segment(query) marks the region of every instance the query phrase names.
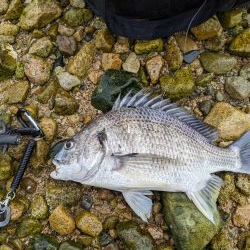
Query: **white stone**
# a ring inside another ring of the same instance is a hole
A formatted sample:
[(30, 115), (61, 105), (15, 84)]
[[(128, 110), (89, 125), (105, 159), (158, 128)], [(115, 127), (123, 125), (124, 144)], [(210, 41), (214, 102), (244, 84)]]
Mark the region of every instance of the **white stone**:
[(139, 59), (138, 59), (136, 54), (133, 52), (131, 53), (130, 53), (128, 57), (125, 62), (124, 62), (122, 66), (125, 71), (132, 73), (138, 73), (138, 72), (140, 68), (140, 63)]

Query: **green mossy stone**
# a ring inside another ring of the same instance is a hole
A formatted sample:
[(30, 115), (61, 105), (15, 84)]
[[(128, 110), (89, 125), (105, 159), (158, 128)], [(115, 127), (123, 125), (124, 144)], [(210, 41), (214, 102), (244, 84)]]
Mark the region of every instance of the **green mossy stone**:
[(17, 62), (16, 67), (15, 73), (15, 77), (18, 79), (23, 79), (25, 76), (24, 70), (24, 66), (22, 62)]
[(71, 241), (67, 241), (62, 243), (61, 244), (59, 248), (59, 250), (83, 250), (84, 248), (81, 244)]
[(109, 28), (104, 27), (98, 31), (95, 37), (94, 42), (97, 49), (102, 51), (105, 52), (111, 52), (114, 42), (114, 38), (113, 36), (108, 29)]
[(5, 19), (8, 20), (18, 19), (20, 17), (24, 7), (23, 2), (22, 0), (12, 0), (10, 3), (9, 7), (5, 15)]
[(122, 241), (127, 248), (131, 250), (155, 250), (156, 248), (153, 240), (151, 236), (151, 235), (146, 232), (141, 230), (139, 225), (135, 223), (130, 221), (131, 222), (122, 222), (117, 225), (117, 232), (118, 236)]
[(49, 81), (51, 82), (47, 83), (37, 95), (37, 99), (40, 103), (44, 104), (48, 103), (50, 99), (54, 99), (59, 88), (59, 83), (56, 81)]
[(236, 36), (236, 37), (231, 43), (229, 47), (230, 52), (233, 54), (245, 57), (250, 57), (250, 28), (248, 28), (243, 31), (243, 32)]
[(231, 56), (218, 53), (205, 51), (206, 52), (204, 52), (200, 54), (200, 58), (202, 65), (205, 69), (207, 71), (211, 73), (220, 74), (224, 74), (230, 71), (235, 67), (237, 63), (237, 59), (236, 58)]
[(57, 181), (53, 180), (49, 180), (47, 184), (46, 191), (46, 200), (51, 210), (53, 209), (60, 204), (62, 204), (66, 206), (76, 205), (82, 196), (81, 187), (81, 185), (73, 182)]
[(18, 238), (22, 238), (39, 233), (42, 231), (42, 225), (37, 219), (31, 218), (25, 218), (18, 226), (16, 232), (16, 237)]
[(14, 24), (10, 23), (6, 23), (2, 22), (1, 24), (0, 22), (0, 35), (9, 36), (16, 36), (18, 34), (20, 27)]
[(214, 73), (206, 73), (208, 74), (203, 74), (197, 77), (196, 80), (196, 85), (204, 87), (211, 83), (211, 81), (212, 81), (214, 77)]
[(160, 38), (158, 39), (147, 41), (138, 41), (135, 45), (134, 49), (136, 54), (146, 54), (152, 52), (159, 52), (163, 51), (163, 40)]
[(140, 89), (137, 78), (133, 77), (133, 75), (129, 73), (124, 71), (112, 70), (107, 70), (101, 78), (98, 84), (98, 85), (92, 95), (91, 102), (92, 105), (96, 108), (104, 112), (105, 112), (109, 111), (112, 107), (116, 99), (121, 92), (123, 95), (129, 91), (130, 89), (134, 89), (136, 93), (139, 89)]
[(160, 77), (160, 81), (161, 91), (164, 96), (171, 98), (176, 99), (184, 97), (191, 95), (195, 87), (195, 84), (194, 79), (191, 73), (188, 69), (180, 69), (175, 72), (174, 76), (169, 75)]
[(36, 234), (32, 239), (30, 245), (30, 250), (58, 250), (59, 246), (59, 244), (56, 239), (56, 237), (48, 234)]
[(25, 7), (21, 15), (20, 20), (20, 25), (22, 29), (27, 30), (31, 30), (35, 28), (39, 28), (47, 26), (50, 23), (55, 20), (61, 15), (62, 11), (58, 4), (59, 3), (55, 0), (33, 0)]
[(14, 172), (14, 168), (12, 162), (12, 158), (7, 154), (2, 154), (2, 152), (0, 152), (0, 181), (4, 181), (7, 180), (12, 177)]
[(9, 234), (8, 234), (7, 230), (2, 229), (0, 232), (0, 244), (2, 244), (6, 243), (7, 239)]
[(44, 37), (38, 40), (34, 43), (32, 45), (29, 50), (29, 53), (34, 54), (38, 56), (44, 57), (45, 58), (49, 56), (52, 51), (53, 47), (53, 45), (49, 38), (50, 37)]
[(170, 229), (175, 243), (178, 250), (200, 250), (205, 248), (205, 247), (211, 240), (217, 232), (220, 227), (220, 216), (218, 212), (219, 211), (215, 211), (214, 216), (217, 220), (215, 225), (206, 218), (197, 208), (192, 201), (190, 201), (186, 195), (182, 193), (168, 193), (164, 192), (162, 194), (163, 212), (166, 223), (170, 226)]
[(11, 115), (7, 113), (2, 113), (4, 114), (0, 114), (0, 120), (4, 121), (5, 124), (10, 124), (12, 119), (11, 120)]
[(225, 12), (221, 17), (220, 20), (223, 26), (223, 27), (228, 28), (232, 28), (236, 26), (241, 23), (243, 16), (243, 10), (241, 9), (236, 9)]
[(93, 16), (93, 14), (90, 9), (74, 8), (69, 10), (64, 14), (63, 18), (66, 24), (72, 27), (79, 26), (83, 25), (84, 23), (89, 21)]
[(55, 102), (54, 109), (56, 114), (61, 115), (71, 115), (75, 113), (78, 110), (79, 106), (78, 102), (67, 92), (63, 90), (59, 89), (55, 97)]
[(48, 216), (48, 206), (44, 197), (40, 195), (36, 195), (32, 200), (30, 209), (31, 215), (33, 218), (40, 219), (46, 219)]
[(18, 81), (7, 90), (4, 94), (7, 100), (8, 105), (9, 104), (13, 104), (22, 103), (26, 100), (30, 87), (30, 85), (28, 81)]

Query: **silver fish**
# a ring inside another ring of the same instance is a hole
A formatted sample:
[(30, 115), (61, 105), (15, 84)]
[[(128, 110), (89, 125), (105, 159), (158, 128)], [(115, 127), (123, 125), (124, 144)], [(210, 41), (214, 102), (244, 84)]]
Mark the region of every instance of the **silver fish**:
[(122, 192), (126, 201), (137, 215), (145, 222), (150, 217), (152, 206), (152, 200), (146, 195), (152, 195), (151, 190), (178, 192), (185, 192), (198, 208), (211, 222), (216, 223), (213, 214), (216, 207), (216, 202), (222, 182), (220, 178), (212, 173), (222, 171), (240, 172), (250, 174), (250, 131), (244, 134), (241, 138), (225, 149), (214, 146), (213, 142), (218, 138), (218, 133), (214, 128), (189, 114), (183, 109), (160, 96), (153, 98), (150, 93), (139, 92), (133, 96), (129, 93), (122, 99), (118, 98), (111, 111), (99, 117), (71, 140), (65, 142), (64, 146), (54, 158), (53, 163), (57, 170), (51, 173), (52, 178), (64, 180), (70, 180), (93, 186), (105, 188)]

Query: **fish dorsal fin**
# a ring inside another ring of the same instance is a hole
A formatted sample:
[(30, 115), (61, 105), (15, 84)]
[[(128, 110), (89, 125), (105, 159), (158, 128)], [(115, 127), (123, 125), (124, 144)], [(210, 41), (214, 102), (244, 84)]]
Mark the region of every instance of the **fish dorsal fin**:
[(152, 195), (154, 194), (150, 191), (133, 191), (125, 190), (127, 191), (122, 191), (122, 193), (126, 201), (134, 212), (144, 221), (147, 222), (147, 221), (150, 217), (152, 208), (152, 200), (145, 195)]
[(205, 123), (192, 115), (188, 114), (185, 109), (176, 105), (176, 103), (171, 103), (170, 99), (164, 99), (162, 95), (154, 97), (153, 98), (152, 93), (147, 93), (143, 90), (137, 92), (133, 97), (132, 91), (128, 92), (124, 98), (118, 97), (114, 104), (113, 109), (119, 109), (123, 107), (143, 107), (147, 108), (160, 110), (173, 117), (177, 118), (181, 121), (190, 126), (195, 130), (202, 134), (209, 142), (213, 142), (217, 140), (219, 136), (217, 129), (208, 124)]
[(212, 223), (216, 224), (216, 220), (214, 217), (214, 215), (217, 209), (216, 203), (222, 183), (222, 179), (215, 175), (211, 175), (211, 177), (207, 182), (204, 188), (199, 190), (196, 192), (187, 192), (187, 196), (188, 196), (190, 200), (192, 200), (197, 207), (203, 214), (205, 217), (209, 219)]

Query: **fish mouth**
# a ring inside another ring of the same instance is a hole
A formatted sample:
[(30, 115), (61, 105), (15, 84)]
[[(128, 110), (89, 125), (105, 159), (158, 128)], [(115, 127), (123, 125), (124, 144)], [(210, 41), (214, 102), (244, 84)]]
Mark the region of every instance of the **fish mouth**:
[(53, 158), (52, 162), (54, 166), (54, 171), (51, 172), (50, 175), (53, 179), (54, 178), (59, 175), (60, 169), (59, 163), (54, 159)]

